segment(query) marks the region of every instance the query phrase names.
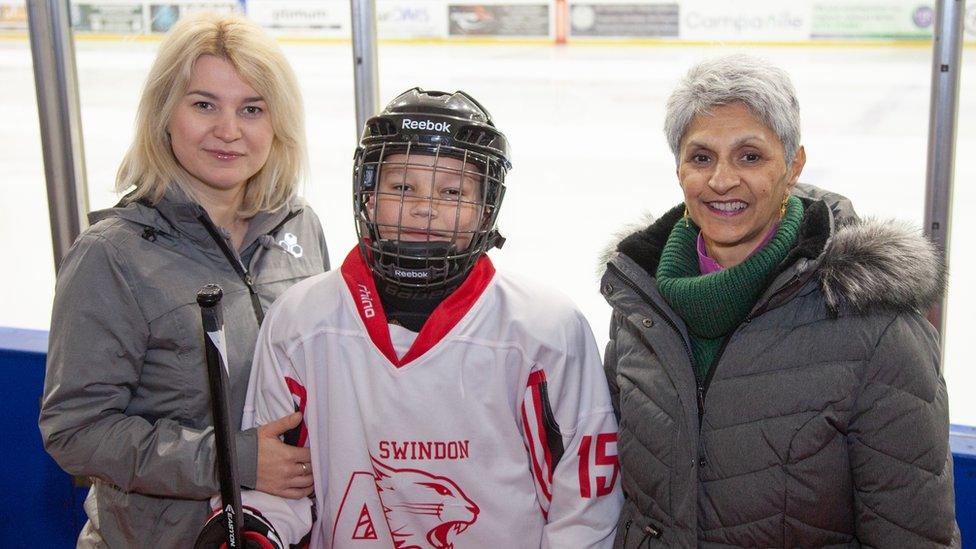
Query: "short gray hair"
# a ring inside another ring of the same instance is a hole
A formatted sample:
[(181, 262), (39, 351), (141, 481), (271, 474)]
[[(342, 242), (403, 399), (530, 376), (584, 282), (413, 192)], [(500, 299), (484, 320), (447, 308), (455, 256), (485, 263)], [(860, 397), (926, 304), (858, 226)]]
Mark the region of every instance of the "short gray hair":
[(776, 134), (783, 145), (786, 165), (791, 166), (800, 145), (800, 126), (799, 105), (794, 88), (788, 75), (785, 71), (763, 60), (745, 54), (736, 54), (704, 61), (693, 67), (679, 83), (667, 101), (664, 131), (677, 163), (679, 156), (680, 142), (692, 120), (698, 115), (707, 114), (714, 107), (736, 103), (744, 103), (755, 116)]

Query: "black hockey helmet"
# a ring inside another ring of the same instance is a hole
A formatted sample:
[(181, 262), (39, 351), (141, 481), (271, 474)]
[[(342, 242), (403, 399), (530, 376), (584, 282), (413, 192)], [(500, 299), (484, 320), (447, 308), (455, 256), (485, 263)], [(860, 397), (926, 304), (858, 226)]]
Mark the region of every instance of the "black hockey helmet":
[[(495, 126), (488, 111), (475, 99), (463, 91), (451, 93), (418, 88), (402, 92), (379, 114), (367, 120), (354, 159), (354, 209), (360, 250), (375, 275), (386, 281), (405, 288), (435, 289), (462, 279), (481, 256), (493, 247), (500, 247), (504, 241), (495, 228), (498, 212), (505, 192), (504, 177), (511, 167), (508, 140)], [(454, 189), (448, 189), (451, 195), (434, 190), (445, 178), (458, 184), (476, 186), (463, 196)], [(416, 222), (417, 215), (426, 217), (426, 233), (418, 239)], [(469, 227), (458, 226), (464, 209), (475, 222)], [(436, 216), (446, 216), (450, 230), (434, 226)], [(430, 183), (409, 184), (407, 172)], [(406, 238), (404, 233), (412, 231), (412, 238)], [(383, 169), (390, 170), (384, 180)]]

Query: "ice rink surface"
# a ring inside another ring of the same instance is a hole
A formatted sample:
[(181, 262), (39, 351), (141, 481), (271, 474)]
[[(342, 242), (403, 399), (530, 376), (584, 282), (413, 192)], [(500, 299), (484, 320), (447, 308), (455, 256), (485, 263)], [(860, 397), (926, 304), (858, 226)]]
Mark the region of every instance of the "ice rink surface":
[[(770, 59), (791, 73), (800, 98), (807, 163), (801, 180), (847, 195), (862, 216), (904, 219), (922, 225), (932, 53), (929, 47), (760, 47), (480, 45), (380, 45), (379, 62), (381, 103), (408, 87), (469, 91), (490, 110), (513, 146), (514, 161), (500, 223), (507, 245), (491, 254), (496, 265), (558, 288), (573, 298), (589, 319), (600, 347), (606, 342), (609, 308), (598, 292), (599, 255), (616, 240), (613, 235), (647, 215), (659, 216), (681, 200), (672, 158), (661, 131), (665, 99), (678, 78), (698, 59), (741, 50)], [(0, 41), (0, 240), (4, 268), (0, 270), (0, 326), (47, 329), (54, 289), (54, 271), (30, 52), (26, 39)], [(299, 76), (305, 99), (311, 175), (303, 193), (323, 220), (333, 263), (338, 265), (355, 242), (351, 210), (351, 160), (356, 138), (351, 50), (348, 44), (285, 43), (284, 47)], [(971, 242), (976, 238), (976, 86), (976, 49), (964, 49), (960, 96), (945, 371), (954, 423), (976, 424), (976, 365), (967, 350), (966, 334), (976, 331), (976, 260)], [(158, 43), (81, 41), (76, 45), (91, 209), (113, 205), (117, 198), (112, 189), (116, 168), (131, 139), (134, 114), (142, 84)]]

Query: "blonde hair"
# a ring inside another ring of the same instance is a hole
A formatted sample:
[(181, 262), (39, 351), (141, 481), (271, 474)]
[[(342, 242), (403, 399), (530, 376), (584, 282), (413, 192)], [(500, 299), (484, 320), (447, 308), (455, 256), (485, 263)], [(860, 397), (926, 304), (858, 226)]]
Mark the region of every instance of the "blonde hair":
[(242, 79), (264, 98), (271, 120), (274, 135), (266, 164), (248, 181), (239, 215), (249, 218), (259, 212), (275, 210), (286, 204), (296, 194), (299, 183), (304, 179), (307, 161), (302, 99), (295, 75), (276, 42), (257, 25), (238, 15), (230, 14), (198, 13), (180, 19), (168, 33), (149, 72), (137, 111), (135, 137), (119, 168), (116, 181), (117, 192), (126, 192), (131, 186), (136, 187), (127, 197), (128, 202), (145, 199), (154, 204), (161, 199), (170, 184), (176, 184), (191, 198), (195, 196), (187, 183), (189, 175), (173, 155), (167, 130), (173, 112), (187, 89), (195, 62), (203, 55), (212, 55), (231, 63)]

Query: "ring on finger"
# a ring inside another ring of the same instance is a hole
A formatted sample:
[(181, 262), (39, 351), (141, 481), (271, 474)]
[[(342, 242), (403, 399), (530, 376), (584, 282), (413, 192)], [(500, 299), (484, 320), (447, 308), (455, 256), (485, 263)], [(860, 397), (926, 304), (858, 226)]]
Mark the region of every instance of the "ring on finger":
[(302, 469), (303, 474), (308, 474), (309, 470), (307, 464), (303, 462), (301, 463), (299, 463)]

